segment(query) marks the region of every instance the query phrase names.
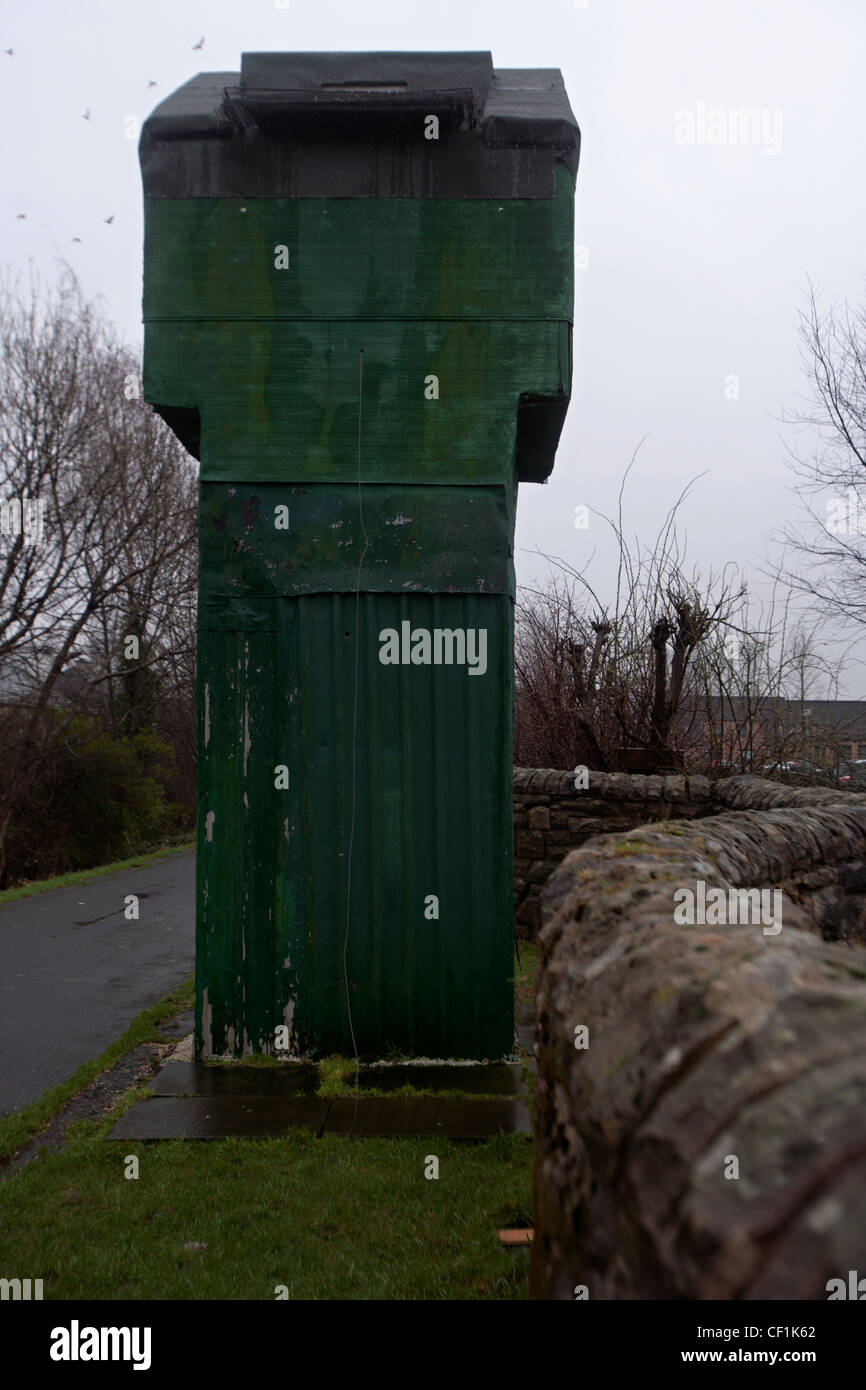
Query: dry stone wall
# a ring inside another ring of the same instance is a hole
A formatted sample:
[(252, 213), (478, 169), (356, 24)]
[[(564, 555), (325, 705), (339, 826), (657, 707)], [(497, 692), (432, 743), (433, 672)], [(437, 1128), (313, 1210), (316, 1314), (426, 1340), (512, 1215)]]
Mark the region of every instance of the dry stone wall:
[(649, 822), (706, 816), (721, 807), (717, 787), (704, 776), (657, 776), (617, 773), (589, 772), (587, 789), (576, 790), (574, 773), (544, 769), (516, 769), (513, 776), (515, 881), (515, 920), (519, 937), (534, 938), (540, 925), (540, 894), (542, 886), (570, 849), (576, 848), (595, 835), (623, 831)]
[[(862, 889), (866, 859), (866, 797), (828, 791), (784, 789), (748, 776), (716, 784), (705, 797), (687, 785), (681, 805), (710, 807), (716, 813), (597, 836), (566, 856), (542, 891), (541, 964), (537, 981), (535, 1235), (531, 1259), (531, 1293), (536, 1298), (669, 1299), (826, 1299), (830, 1281), (866, 1271), (866, 951), (863, 944)], [(674, 917), (675, 894), (700, 882), (731, 900), (731, 890), (760, 888), (781, 893), (781, 930), (766, 930), (762, 922), (680, 925)]]

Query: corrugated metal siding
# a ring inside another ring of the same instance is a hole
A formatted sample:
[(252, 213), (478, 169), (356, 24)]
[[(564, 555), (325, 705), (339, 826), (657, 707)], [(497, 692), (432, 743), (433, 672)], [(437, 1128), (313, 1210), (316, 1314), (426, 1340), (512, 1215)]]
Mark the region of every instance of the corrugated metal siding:
[[(417, 1055), (495, 1057), (512, 1048), (512, 824), (511, 820), (512, 602), (508, 595), (361, 594), (359, 604), (357, 726), (354, 721), (356, 602), (353, 594), (319, 594), (279, 600), (275, 632), (209, 632), (201, 645), (202, 716), (199, 971), (206, 1051), (271, 1050), (275, 1027), (290, 1017), (296, 1051), (352, 1053), (343, 964), (349, 882), (353, 740), (356, 757), (354, 834), (346, 970), (355, 1038), (362, 1055), (380, 1056), (394, 1049)], [(415, 628), (487, 628), (487, 673), (471, 677), (466, 666), (382, 666), (379, 633), (406, 620)], [(279, 762), (290, 765), (290, 790), (275, 791), (273, 769)], [(439, 921), (425, 920), (424, 901), (429, 893), (439, 896)], [(208, 840), (208, 811), (216, 812)]]

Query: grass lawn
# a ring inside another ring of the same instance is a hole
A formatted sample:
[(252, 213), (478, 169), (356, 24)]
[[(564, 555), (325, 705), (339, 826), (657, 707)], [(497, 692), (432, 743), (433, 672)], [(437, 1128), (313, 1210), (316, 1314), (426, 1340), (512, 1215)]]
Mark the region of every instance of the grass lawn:
[[(495, 1233), (503, 1226), (532, 1224), (532, 1145), (530, 1136), (504, 1135), (477, 1145), (434, 1139), (316, 1138), (299, 1130), (277, 1139), (122, 1144), (107, 1138), (117, 1114), (102, 1122), (77, 1124), (61, 1152), (45, 1155), (0, 1183), (0, 1272), (6, 1277), (43, 1278), (45, 1299), (273, 1300), (284, 1285), (290, 1299), (523, 1299), (527, 1293), (528, 1248), (502, 1249)], [(518, 1004), (530, 998), (537, 951), (521, 943), (522, 964), (514, 978)], [(341, 1058), (323, 1067), (323, 1091), (334, 1085)], [(424, 1178), (429, 1155), (439, 1158), (439, 1179)], [(125, 1177), (127, 1155), (139, 1158), (139, 1177)], [(160, 1036), (155, 1015), (149, 1036)]]
[[(93, 1134), (80, 1133), (59, 1154), (43, 1157), (0, 1186), (0, 1262), (5, 1276), (43, 1278), (45, 1299), (275, 1299), (276, 1286), (285, 1285), (290, 1299), (519, 1299), (526, 1296), (527, 1252), (500, 1248), (495, 1234), (500, 1226), (527, 1222), (531, 1209), (531, 1139), (506, 1135), (476, 1146), (429, 1139), (318, 1139), (298, 1131), (280, 1139), (122, 1145)], [(439, 1180), (425, 1179), (425, 1158), (434, 1151), (439, 1159)], [(126, 1153), (139, 1155), (139, 1179), (124, 1178)]]

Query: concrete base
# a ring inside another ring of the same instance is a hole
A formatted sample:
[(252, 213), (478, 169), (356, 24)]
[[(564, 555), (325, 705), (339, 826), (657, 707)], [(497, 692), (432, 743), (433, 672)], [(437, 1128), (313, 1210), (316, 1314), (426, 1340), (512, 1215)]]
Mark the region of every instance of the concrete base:
[[(118, 1120), (109, 1137), (122, 1140), (210, 1139), (280, 1135), (298, 1127), (313, 1133), (363, 1137), (425, 1136), (478, 1141), (503, 1133), (530, 1133), (531, 1127), (518, 1064), (495, 1064), (460, 1067), (450, 1066), (383, 1065), (359, 1068), (357, 1096), (318, 1096), (319, 1068), (311, 1063), (257, 1066), (236, 1063), (222, 1067), (172, 1059), (150, 1083), (155, 1095), (137, 1102)], [(381, 1097), (362, 1094), (363, 1090), (393, 1090), (407, 1084), (430, 1095)], [(436, 1091), (470, 1091), (468, 1098), (437, 1099)], [(345, 1078), (352, 1083), (354, 1071)]]

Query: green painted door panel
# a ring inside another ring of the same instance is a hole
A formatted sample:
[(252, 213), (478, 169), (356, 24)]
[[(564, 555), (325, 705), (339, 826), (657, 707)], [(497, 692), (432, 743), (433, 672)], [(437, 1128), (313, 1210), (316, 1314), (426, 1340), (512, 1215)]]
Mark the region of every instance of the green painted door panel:
[[(512, 602), (507, 595), (360, 594), (282, 598), (275, 631), (205, 630), (200, 644), (201, 730), (198, 945), (199, 1019), (204, 1053), (272, 1051), (276, 1027), (288, 1024), (294, 1052), (351, 1054), (353, 1030), (363, 1056), (381, 1056), (391, 1050), (431, 1056), (498, 1057), (510, 1051), (513, 1039), (511, 802)], [(382, 631), (485, 631), (487, 662), (464, 665), (381, 664)], [(274, 768), (288, 767), (289, 788), (276, 789)]]

